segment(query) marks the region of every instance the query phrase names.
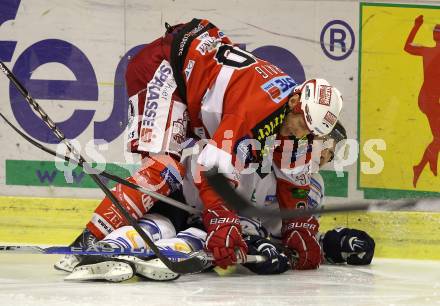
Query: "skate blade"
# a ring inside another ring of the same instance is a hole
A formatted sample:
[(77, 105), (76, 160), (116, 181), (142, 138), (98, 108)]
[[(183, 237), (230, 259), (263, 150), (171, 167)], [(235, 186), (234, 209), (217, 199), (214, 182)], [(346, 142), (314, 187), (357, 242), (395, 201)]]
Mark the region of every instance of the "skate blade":
[(81, 281), (100, 280), (104, 280), (112, 282), (121, 282), (129, 279), (133, 277), (133, 270), (129, 264), (122, 262), (114, 262), (108, 261), (104, 262), (76, 267), (71, 274), (64, 278), (64, 280), (69, 281)]
[(170, 270), (163, 262), (158, 259), (153, 259), (148, 261), (135, 261), (136, 271), (137, 275), (150, 280), (161, 281), (169, 281), (174, 280), (180, 277), (180, 275)]

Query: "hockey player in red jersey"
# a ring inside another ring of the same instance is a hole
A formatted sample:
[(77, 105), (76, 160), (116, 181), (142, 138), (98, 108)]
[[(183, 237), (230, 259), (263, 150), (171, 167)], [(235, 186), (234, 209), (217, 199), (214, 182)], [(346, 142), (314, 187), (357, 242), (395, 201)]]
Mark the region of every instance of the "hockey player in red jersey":
[[(338, 90), (322, 79), (311, 79), (300, 85), (276, 66), (234, 46), (220, 30), (207, 20), (194, 19), (190, 22), (167, 28), (165, 35), (144, 47), (129, 63), (126, 74), (127, 90), (130, 97), (128, 136), (128, 150), (143, 155), (143, 166), (129, 179), (144, 187), (151, 188), (165, 195), (169, 195), (180, 190), (185, 169), (180, 162), (181, 149), (189, 137), (210, 139), (198, 156), (198, 164), (202, 170), (217, 165), (235, 185), (239, 186), (241, 172), (255, 166), (256, 171), (263, 176), (272, 171), (272, 167), (265, 165), (274, 150), (273, 159), (280, 207), (290, 209), (302, 207), (307, 195), (308, 186), (287, 170), (297, 167), (307, 166), (311, 152), (307, 152), (303, 160), (296, 160), (300, 140), (310, 144), (315, 136), (328, 134), (335, 125), (342, 107), (342, 98)], [(214, 256), (216, 265), (224, 267), (235, 263), (237, 251), (244, 257), (248, 247), (242, 238), (239, 220), (235, 212), (228, 209), (222, 199), (214, 192), (205, 179), (202, 172), (196, 184), (204, 206), (202, 217), (207, 234), (206, 247)], [(320, 265), (320, 248), (314, 236), (319, 227), (318, 223), (307, 218), (283, 220), (283, 243), (301, 255), (295, 269), (313, 269)], [(109, 199), (105, 198), (97, 208), (85, 232), (76, 242), (79, 243), (87, 238), (100, 239), (127, 223), (114, 207)], [(150, 209), (157, 200), (122, 185), (117, 185), (114, 192), (121, 203), (137, 220)]]

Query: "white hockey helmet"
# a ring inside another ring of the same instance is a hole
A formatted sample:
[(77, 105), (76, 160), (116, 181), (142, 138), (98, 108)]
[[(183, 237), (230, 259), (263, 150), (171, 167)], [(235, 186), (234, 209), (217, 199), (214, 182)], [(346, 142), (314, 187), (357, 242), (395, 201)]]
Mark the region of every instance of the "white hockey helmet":
[(300, 94), (301, 109), (304, 114), (306, 123), (309, 129), (314, 135), (321, 136), (329, 134), (338, 121), (339, 115), (343, 105), (343, 102), (341, 94), (338, 89), (332, 86), (324, 79), (309, 79), (297, 87), (294, 91)]

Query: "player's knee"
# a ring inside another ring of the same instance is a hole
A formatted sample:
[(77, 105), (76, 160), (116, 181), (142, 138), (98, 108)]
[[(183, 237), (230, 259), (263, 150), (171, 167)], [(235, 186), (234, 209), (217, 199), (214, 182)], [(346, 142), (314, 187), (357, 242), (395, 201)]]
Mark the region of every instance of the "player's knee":
[(166, 217), (159, 214), (154, 213), (152, 214), (148, 214), (143, 217), (138, 221), (139, 225), (143, 228), (144, 231), (148, 232), (155, 242), (156, 241), (162, 239), (171, 238), (176, 236), (176, 231), (174, 226), (170, 220)]
[[(100, 243), (106, 245), (110, 246), (114, 248), (129, 249), (134, 249), (147, 248), (145, 242), (140, 236), (138, 232), (131, 226), (123, 226), (114, 231), (106, 236)], [(146, 232), (146, 233), (151, 239), (150, 233)]]
[(183, 240), (191, 247), (192, 251), (195, 251), (202, 250), (204, 247), (206, 240), (207, 233), (206, 232), (202, 230), (197, 228), (192, 227), (180, 232), (175, 237)]
[(203, 249), (204, 247), (206, 236), (206, 232), (196, 228), (190, 228), (178, 233), (175, 237), (166, 239), (162, 239), (156, 242), (157, 245), (163, 247), (167, 247), (172, 249), (176, 251), (187, 253), (198, 251)]

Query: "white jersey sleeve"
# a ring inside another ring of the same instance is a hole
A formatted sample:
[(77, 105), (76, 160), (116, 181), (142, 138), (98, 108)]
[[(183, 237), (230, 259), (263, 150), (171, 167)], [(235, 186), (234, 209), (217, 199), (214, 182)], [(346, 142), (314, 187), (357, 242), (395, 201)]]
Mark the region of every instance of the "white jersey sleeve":
[(308, 208), (314, 208), (312, 209), (320, 208), (322, 207), (324, 199), (325, 192), (325, 188), (324, 181), (322, 177), (319, 173), (313, 173), (310, 179), (310, 190), (308, 194), (307, 199)]

